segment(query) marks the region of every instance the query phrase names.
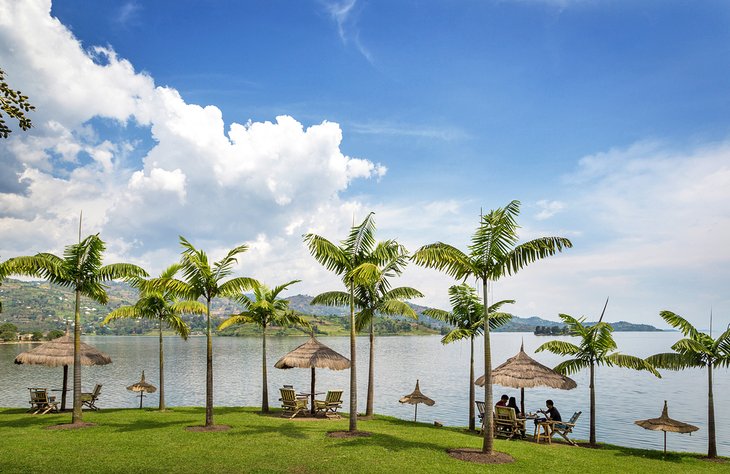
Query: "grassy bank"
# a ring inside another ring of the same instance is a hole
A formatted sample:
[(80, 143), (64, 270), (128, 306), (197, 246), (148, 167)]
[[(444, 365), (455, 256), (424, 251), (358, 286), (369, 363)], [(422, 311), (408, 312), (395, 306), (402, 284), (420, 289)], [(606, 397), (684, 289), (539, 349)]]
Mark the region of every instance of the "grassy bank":
[(202, 424), (205, 414), (203, 408), (177, 408), (162, 414), (153, 410), (115, 409), (84, 413), (84, 420), (98, 426), (77, 430), (46, 430), (46, 426), (70, 422), (70, 414), (31, 416), (18, 409), (0, 409), (0, 436), (3, 454), (0, 458), (0, 472), (260, 472), (329, 473), (416, 472), (541, 472), (582, 473), (589, 472), (663, 472), (671, 469), (681, 472), (729, 472), (730, 464), (704, 461), (697, 455), (672, 453), (663, 461), (661, 452), (604, 445), (599, 449), (572, 447), (564, 444), (540, 445), (525, 441), (496, 441), (496, 449), (514, 456), (515, 463), (497, 466), (476, 465), (451, 458), (445, 451), (451, 447), (481, 447), (481, 438), (454, 428), (441, 428), (384, 417), (359, 422), (358, 429), (371, 432), (372, 437), (343, 439), (329, 438), (326, 432), (347, 429), (347, 420), (291, 421), (273, 416), (262, 416), (252, 408), (216, 408), (216, 423), (231, 425), (229, 432), (187, 432), (184, 427)]

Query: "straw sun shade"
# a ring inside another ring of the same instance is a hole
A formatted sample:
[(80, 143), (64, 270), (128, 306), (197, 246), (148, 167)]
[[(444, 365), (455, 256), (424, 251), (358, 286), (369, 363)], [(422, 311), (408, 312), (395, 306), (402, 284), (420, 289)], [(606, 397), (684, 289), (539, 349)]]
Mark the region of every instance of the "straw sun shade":
[(293, 350), (277, 361), (274, 367), (279, 369), (302, 368), (311, 368), (311, 389), (312, 413), (314, 413), (315, 379), (316, 380), (315, 368), (325, 368), (333, 370), (343, 370), (350, 367), (350, 360), (320, 342), (313, 335), (308, 341)]
[[(74, 340), (73, 336), (68, 334), (52, 340), (41, 345), (31, 350), (19, 354), (15, 359), (15, 364), (21, 364), (42, 365), (52, 367), (64, 366), (64, 371), (61, 410), (65, 410), (65, 406), (68, 374), (68, 366), (74, 364)], [(91, 345), (81, 342), (80, 345), (80, 362), (82, 366), (105, 365), (112, 362), (111, 358)]]
[[(524, 343), (521, 344), (520, 352), (496, 368), (492, 372), (492, 383), (506, 387), (521, 388), (521, 410), (524, 414), (524, 388), (546, 387), (564, 390), (570, 390), (578, 386), (575, 381), (534, 360), (524, 352)], [(475, 385), (484, 386), (485, 377), (481, 376), (475, 381)]]
[(158, 389), (154, 386), (146, 382), (145, 379), (144, 371), (142, 371), (141, 380), (134, 384), (127, 387), (127, 390), (140, 393), (140, 410), (142, 407), (144, 393), (154, 393)]
[(637, 425), (649, 430), (662, 431), (664, 432), (664, 454), (666, 454), (666, 435), (667, 431), (681, 433), (690, 433), (698, 430), (699, 428), (695, 426), (669, 418), (668, 413), (667, 401), (665, 399), (663, 410), (661, 416), (658, 418), (643, 420), (638, 420), (634, 422)]
[(417, 421), (417, 406), (419, 403), (423, 403), (429, 406), (433, 406), (436, 402), (423, 394), (420, 390), (419, 383), (418, 379), (414, 391), (410, 394), (406, 395), (399, 400), (400, 403), (406, 403), (410, 404), (415, 405), (414, 423)]

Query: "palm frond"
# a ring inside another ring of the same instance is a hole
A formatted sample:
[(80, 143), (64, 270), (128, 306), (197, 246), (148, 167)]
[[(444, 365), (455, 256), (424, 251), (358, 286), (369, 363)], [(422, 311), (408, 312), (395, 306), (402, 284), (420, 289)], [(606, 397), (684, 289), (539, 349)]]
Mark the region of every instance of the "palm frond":
[(337, 246), (328, 240), (315, 234), (305, 234), (304, 240), (308, 247), (310, 252), (315, 259), (328, 270), (340, 275), (345, 274), (350, 268), (350, 262), (348, 256), (343, 249)]
[(425, 296), (418, 290), (410, 287), (398, 287), (390, 290), (386, 292), (382, 295), (384, 299), (406, 300), (410, 300), (416, 298), (421, 298)]
[(98, 273), (100, 281), (107, 281), (119, 279), (131, 279), (149, 276), (147, 272), (139, 266), (127, 263), (116, 263), (104, 266), (99, 269)]
[(257, 324), (257, 320), (252, 313), (247, 311), (239, 314), (233, 315), (226, 319), (219, 325), (217, 329), (221, 331), (231, 326), (244, 324), (251, 323)]
[(361, 224), (352, 227), (349, 235), (343, 243), (348, 255), (353, 256), (359, 254), (367, 254), (371, 252), (375, 244), (375, 239), (374, 235), (375, 231), (375, 226), (374, 213), (370, 212), (366, 217)]
[(646, 362), (656, 368), (671, 370), (676, 371), (683, 370), (689, 368), (703, 367), (704, 363), (696, 358), (674, 352), (670, 353), (662, 353), (653, 355), (645, 359)]
[(555, 354), (565, 356), (577, 355), (581, 353), (581, 349), (577, 346), (571, 343), (565, 341), (557, 340), (552, 340), (544, 343), (535, 350), (536, 353), (546, 350)]
[(190, 328), (186, 322), (179, 316), (175, 314), (170, 314), (161, 319), (161, 323), (163, 321), (168, 327), (170, 329), (181, 337), (182, 339), (187, 340), (190, 333)]
[(122, 318), (137, 319), (142, 317), (138, 310), (135, 306), (123, 306), (114, 310), (107, 315), (101, 324), (106, 326), (110, 322), (114, 320)]
[(339, 306), (345, 306), (349, 305), (350, 297), (349, 293), (338, 291), (333, 291), (329, 292), (325, 292), (318, 295), (313, 298), (310, 304), (312, 305)]
[(441, 338), (441, 344), (448, 344), (459, 340), (468, 339), (474, 337), (475, 333), (469, 329), (461, 328), (454, 328)]
[(220, 284), (218, 293), (220, 296), (231, 297), (243, 292), (255, 289), (255, 288), (261, 284), (255, 279), (247, 277), (237, 277)]
[(660, 311), (660, 316), (671, 326), (678, 329), (682, 332), (684, 336), (692, 339), (696, 339), (699, 335), (699, 331), (690, 323), (686, 320), (680, 316), (672, 312), (667, 310)]
[(619, 367), (637, 370), (644, 370), (649, 372), (661, 379), (661, 376), (654, 366), (645, 360), (638, 357), (619, 353), (614, 353), (605, 358), (608, 365), (615, 365)]
[(542, 237), (517, 246), (505, 257), (504, 264), (506, 273), (511, 275), (533, 262), (556, 254), (560, 252), (565, 248), (571, 248), (572, 244), (569, 239), (561, 237)]
[(414, 310), (406, 303), (393, 299), (382, 301), (382, 303), (378, 306), (378, 312), (379, 312), (385, 315), (394, 316), (404, 316), (409, 317), (416, 320), (418, 316)]
[(417, 265), (435, 269), (439, 271), (442, 271), (458, 280), (461, 280), (469, 277), (475, 275), (475, 269), (469, 257), (458, 249), (452, 246), (441, 242), (423, 246), (415, 252), (411, 258)]
[(590, 361), (583, 359), (569, 359), (558, 364), (554, 369), (557, 372), (564, 375), (572, 375), (581, 371), (582, 370), (590, 367)]
[(171, 310), (174, 314), (194, 314), (201, 315), (206, 314), (207, 310), (206, 305), (198, 301), (188, 300), (181, 301), (176, 301), (170, 306)]

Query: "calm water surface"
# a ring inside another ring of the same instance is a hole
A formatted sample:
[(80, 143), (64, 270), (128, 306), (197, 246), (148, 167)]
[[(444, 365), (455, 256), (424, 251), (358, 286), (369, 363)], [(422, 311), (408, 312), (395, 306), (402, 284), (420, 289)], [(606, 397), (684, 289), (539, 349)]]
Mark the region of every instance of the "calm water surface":
[[(662, 433), (645, 430), (633, 424), (634, 420), (659, 417), (664, 400), (668, 400), (670, 417), (701, 427), (692, 436), (668, 433), (668, 449), (679, 451), (707, 452), (707, 372), (702, 370), (664, 371), (662, 380), (644, 372), (601, 367), (597, 371), (597, 436), (600, 441), (627, 446), (661, 449)], [(411, 392), (419, 378), (422, 392), (437, 402), (433, 407), (419, 406), (419, 421), (430, 422), (437, 420), (447, 425), (464, 426), (468, 423), (468, 381), (469, 347), (467, 342), (442, 345), (438, 336), (405, 336), (376, 338), (376, 412), (412, 420), (414, 407), (397, 403), (400, 397)], [(85, 336), (83, 340), (111, 355), (113, 363), (105, 367), (82, 367), (83, 389), (90, 391), (96, 382), (104, 385), (99, 407), (136, 407), (139, 399), (125, 387), (139, 380), (141, 371), (145, 369), (147, 381), (158, 385), (158, 341), (157, 337)], [(261, 340), (257, 338), (219, 338), (214, 338), (214, 383), (215, 404), (219, 406), (261, 406)], [(186, 341), (168, 336), (165, 340), (166, 368), (166, 401), (169, 406), (203, 406), (205, 394), (205, 337), (196, 337)], [(36, 347), (30, 344), (0, 346), (0, 406), (27, 407), (29, 386), (61, 388), (62, 368), (16, 365), (12, 361), (18, 353)], [(544, 406), (544, 400), (551, 397), (566, 420), (574, 411), (583, 411), (575, 431), (575, 438), (588, 439), (588, 375), (585, 371), (574, 376), (578, 386), (575, 390), (531, 389), (525, 390), (526, 410), (533, 411)], [(306, 338), (268, 338), (270, 404), (277, 407), (278, 387), (286, 383), (300, 390), (309, 389), (309, 370), (297, 369), (281, 370), (272, 368), (277, 359), (303, 342)], [(561, 359), (549, 353), (534, 354), (534, 349), (551, 338), (538, 337), (528, 333), (494, 333), (492, 337), (494, 367), (516, 354), (523, 339), (527, 353), (548, 366), (555, 366)], [(715, 369), (714, 385), (718, 454), (730, 456), (730, 379), (728, 369)], [(615, 333), (620, 352), (643, 357), (666, 350), (681, 336), (677, 333)], [(333, 371), (317, 370), (317, 390), (343, 389), (346, 409), (349, 385), (349, 371)], [(359, 410), (365, 410), (368, 353), (367, 338), (358, 338), (358, 384)], [(349, 356), (349, 339), (322, 337), (321, 341), (344, 355)], [(503, 393), (519, 397), (519, 390), (494, 386), (495, 400)], [(476, 373), (481, 374), (481, 348), (476, 349)], [(157, 406), (157, 393), (145, 399), (145, 406)], [(483, 392), (477, 386), (477, 399), (483, 399)]]

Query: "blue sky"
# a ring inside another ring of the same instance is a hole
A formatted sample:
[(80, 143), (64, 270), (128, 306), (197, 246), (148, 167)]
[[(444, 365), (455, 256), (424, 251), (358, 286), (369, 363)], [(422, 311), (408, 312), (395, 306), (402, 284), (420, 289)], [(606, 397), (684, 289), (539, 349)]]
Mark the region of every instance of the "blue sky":
[[(304, 280), (294, 291), (313, 294), (338, 284), (308, 256), (299, 236), (312, 230), (335, 240), (344, 236), (351, 221), (375, 210), (381, 238), (399, 237), (410, 249), (438, 240), (465, 246), (480, 212), (520, 199), (522, 238), (560, 234), (572, 238), (575, 249), (495, 284), (496, 298), (516, 298), (515, 313), (556, 319), (558, 312), (596, 317), (606, 296), (612, 296), (608, 319), (660, 324), (659, 309), (671, 309), (704, 326), (711, 306), (721, 326), (730, 323), (730, 253), (725, 244), (730, 234), (730, 6), (723, 2), (556, 0), (426, 2), (302, 1), (298, 2), (170, 1), (31, 1), (0, 1), (0, 63), (12, 84), (30, 95), (36, 106), (33, 131), (0, 143), (0, 257), (61, 248), (70, 241), (79, 208), (88, 216), (88, 232), (100, 232), (110, 247), (110, 257), (134, 261), (156, 272), (176, 258), (180, 233), (215, 254), (241, 242), (252, 243), (239, 271), (273, 284), (296, 277)], [(428, 296), (420, 303), (446, 307), (449, 280), (429, 270), (410, 269), (402, 283), (418, 287)]]

